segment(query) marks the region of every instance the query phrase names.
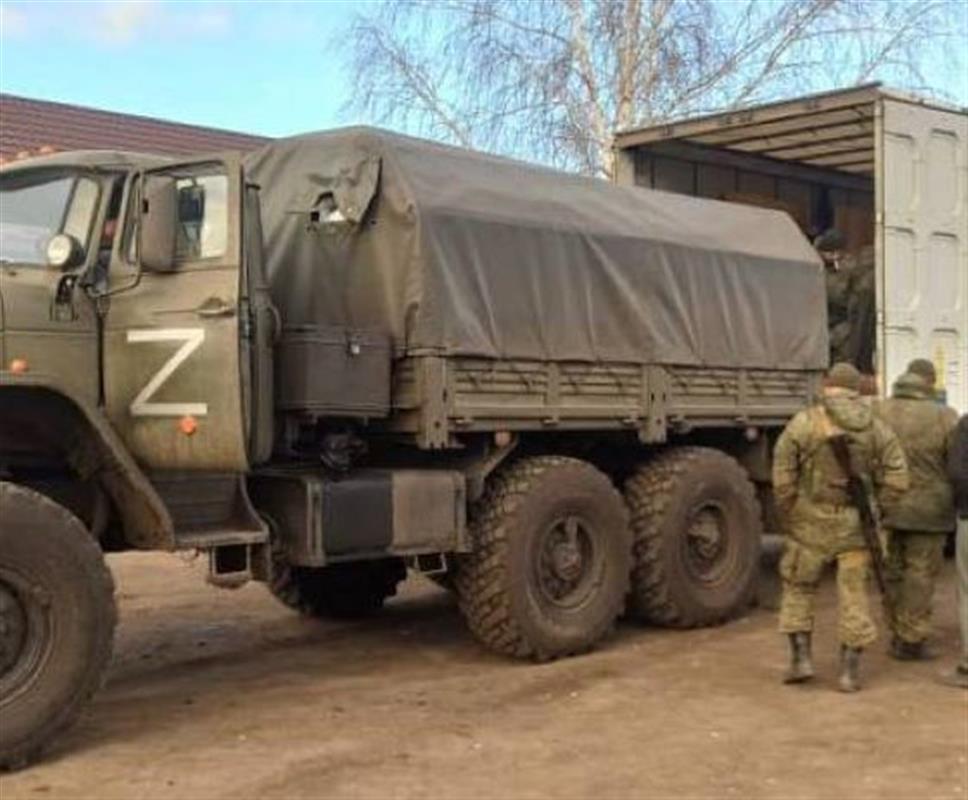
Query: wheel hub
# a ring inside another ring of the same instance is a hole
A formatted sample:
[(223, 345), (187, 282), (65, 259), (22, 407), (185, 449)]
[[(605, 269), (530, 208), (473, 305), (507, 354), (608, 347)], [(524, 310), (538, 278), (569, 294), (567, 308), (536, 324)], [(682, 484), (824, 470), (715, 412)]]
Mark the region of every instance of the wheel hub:
[(592, 536), (583, 523), (577, 516), (568, 516), (552, 524), (545, 532), (539, 553), (539, 578), (541, 591), (548, 600), (559, 605), (570, 606), (577, 602), (588, 592), (591, 579), (593, 556)]
[(695, 515), (688, 531), (692, 546), (701, 557), (708, 560), (714, 559), (719, 551), (723, 538), (723, 533), (720, 515), (712, 509), (704, 508)]
[(553, 549), (551, 561), (554, 574), (560, 579), (566, 581), (575, 581), (582, 573), (582, 556), (580, 550), (573, 544), (569, 542), (559, 542)]
[(718, 503), (711, 502), (694, 509), (683, 540), (683, 556), (686, 567), (697, 580), (710, 584), (720, 581), (729, 570), (731, 558), (730, 533), (726, 512)]
[(27, 638), (27, 616), (26, 611), (18, 596), (5, 583), (0, 583), (0, 676), (5, 674), (21, 659)]

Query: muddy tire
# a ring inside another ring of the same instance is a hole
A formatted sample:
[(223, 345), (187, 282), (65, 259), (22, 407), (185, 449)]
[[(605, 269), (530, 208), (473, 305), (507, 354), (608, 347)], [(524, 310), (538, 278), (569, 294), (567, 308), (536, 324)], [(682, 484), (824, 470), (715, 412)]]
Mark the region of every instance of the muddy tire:
[(396, 594), (397, 584), (407, 576), (403, 560), (394, 558), (336, 564), (318, 568), (292, 566), (276, 564), (269, 588), (273, 595), (286, 605), (307, 616), (338, 619), (358, 619), (377, 613), (383, 606), (386, 599)]
[(753, 486), (743, 468), (732, 458), (720, 451), (698, 447), (683, 447), (667, 451), (637, 470), (625, 483), (625, 495), (629, 510), (634, 541), (632, 577), (628, 611), (632, 618), (671, 627), (686, 628), (718, 624), (745, 611), (753, 600), (758, 572), (762, 530), (761, 515)]
[(440, 574), (425, 574), (424, 577), (431, 582), (440, 588), (452, 593), (456, 592), (454, 572), (449, 570), (448, 572)]
[(17, 769), (37, 757), (52, 739), (72, 723), (101, 684), (111, 655), (116, 618), (113, 581), (99, 548), (82, 523), (66, 509), (41, 494), (13, 484), (0, 482), (0, 769)]
[(623, 500), (606, 476), (585, 461), (550, 456), (526, 458), (500, 469), (489, 481), (483, 498), (471, 512), (470, 529), (474, 552), (456, 558), (455, 584), (460, 607), (474, 636), (489, 649), (511, 656), (544, 660), (587, 651), (610, 631), (623, 606), (628, 584), (631, 539)]

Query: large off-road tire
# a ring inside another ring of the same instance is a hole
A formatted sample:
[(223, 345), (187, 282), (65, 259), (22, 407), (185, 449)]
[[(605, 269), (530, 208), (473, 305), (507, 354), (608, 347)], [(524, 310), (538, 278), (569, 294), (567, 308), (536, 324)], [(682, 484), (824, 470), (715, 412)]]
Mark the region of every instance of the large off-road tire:
[(100, 685), (111, 655), (116, 617), (113, 581), (98, 545), (78, 519), (66, 509), (41, 494), (14, 484), (0, 482), (0, 769), (19, 768), (38, 755), (53, 738), (71, 724)]
[(451, 569), (446, 572), (438, 574), (424, 574), (424, 577), (440, 588), (452, 593), (456, 591), (454, 573)]
[(761, 515), (753, 486), (741, 464), (720, 451), (699, 447), (683, 447), (669, 450), (638, 469), (625, 483), (625, 497), (629, 508), (634, 539), (632, 578), (628, 609), (630, 617), (666, 626), (684, 628), (718, 624), (747, 610), (755, 593), (762, 533)]
[(461, 610), (474, 636), (489, 648), (505, 655), (543, 660), (587, 651), (609, 632), (622, 609), (628, 585), (631, 539), (624, 502), (606, 475), (584, 462), (563, 456), (528, 457), (500, 469), (489, 481), (484, 496), (472, 510), (470, 524), (473, 552), (456, 558), (455, 584)]
[(378, 560), (342, 563), (316, 568), (275, 564), (269, 587), (274, 596), (285, 604), (305, 615), (322, 618), (353, 619), (369, 616), (379, 611), (387, 598), (395, 595), (398, 583), (406, 577), (406, 568), (402, 559), (392, 558)]

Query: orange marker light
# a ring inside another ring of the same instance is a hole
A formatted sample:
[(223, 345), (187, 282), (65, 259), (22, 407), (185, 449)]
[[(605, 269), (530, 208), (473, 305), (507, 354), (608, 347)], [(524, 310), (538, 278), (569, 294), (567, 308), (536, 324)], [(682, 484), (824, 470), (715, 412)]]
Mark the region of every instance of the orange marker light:
[(187, 436), (191, 436), (195, 434), (198, 428), (198, 423), (196, 418), (192, 416), (183, 416), (179, 422), (179, 428), (182, 433)]
[(14, 358), (9, 365), (10, 372), (17, 374), (25, 374), (28, 370), (28, 363), (25, 359), (19, 358)]

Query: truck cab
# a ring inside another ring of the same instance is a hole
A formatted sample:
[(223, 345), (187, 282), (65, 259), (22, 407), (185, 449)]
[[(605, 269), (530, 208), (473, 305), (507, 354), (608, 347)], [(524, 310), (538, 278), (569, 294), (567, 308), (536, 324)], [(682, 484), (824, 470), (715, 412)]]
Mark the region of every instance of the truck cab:
[(249, 283), (243, 269), (242, 178), (237, 157), (221, 157), (168, 166), (159, 157), (105, 154), (71, 155), (70, 160), (57, 156), (25, 163), (4, 172), (3, 247), (0, 288), (4, 308), (0, 344), (4, 365), (26, 375), (48, 375), (73, 396), (103, 408), (137, 460), (152, 469), (209, 468), (213, 470), (245, 471), (258, 443), (242, 408), (251, 405), (241, 371), (252, 369), (253, 353), (240, 345), (239, 328), (250, 324)]
[[(0, 355), (6, 387), (3, 418), (4, 470), (39, 474), (58, 493), (58, 466), (77, 459), (61, 422), (37, 424), (37, 402), (65, 404), (110, 435), (112, 459), (121, 458), (127, 466), (108, 482), (118, 491), (135, 476), (151, 476), (152, 491), (135, 493), (154, 507), (155, 526), (136, 523), (137, 513), (106, 534), (120, 545), (173, 547), (177, 528), (190, 541), (192, 529), (174, 518), (160, 494), (185, 470), (210, 474), (209, 491), (220, 495), (227, 517), (217, 520), (197, 507), (185, 510), (197, 516), (197, 536), (207, 527), (237, 528), (241, 538), (265, 533), (241, 496), (238, 481), (213, 476), (239, 475), (267, 457), (271, 438), (271, 389), (254, 398), (253, 386), (271, 379), (270, 319), (264, 280), (249, 275), (260, 264), (257, 245), (244, 256), (243, 238), (249, 225), (258, 232), (258, 202), (251, 199), (252, 218), (245, 214), (246, 192), (238, 155), (219, 155), (181, 163), (146, 155), (91, 152), (37, 158), (3, 170), (3, 259), (0, 269)], [(96, 490), (76, 508), (89, 518), (100, 501)], [(76, 481), (64, 474), (65, 490), (77, 494)], [(23, 463), (11, 454), (19, 448), (27, 454)]]

